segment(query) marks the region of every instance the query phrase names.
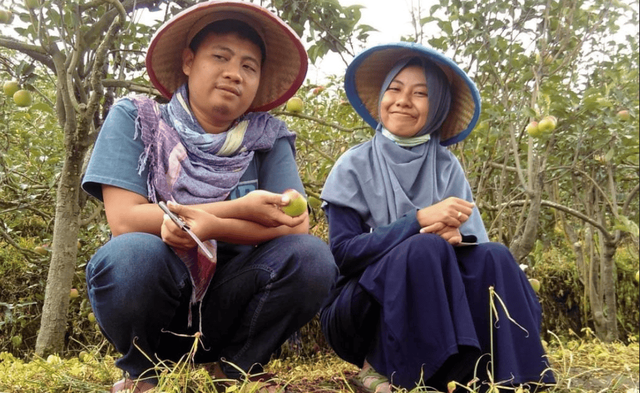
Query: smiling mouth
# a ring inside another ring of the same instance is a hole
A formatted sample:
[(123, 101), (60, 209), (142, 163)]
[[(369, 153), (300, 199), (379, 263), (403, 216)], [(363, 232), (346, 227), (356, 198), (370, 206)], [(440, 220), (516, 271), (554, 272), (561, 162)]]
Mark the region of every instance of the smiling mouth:
[(398, 112), (392, 112), (391, 115), (393, 115), (405, 117), (409, 117), (414, 118), (414, 116), (408, 113)]

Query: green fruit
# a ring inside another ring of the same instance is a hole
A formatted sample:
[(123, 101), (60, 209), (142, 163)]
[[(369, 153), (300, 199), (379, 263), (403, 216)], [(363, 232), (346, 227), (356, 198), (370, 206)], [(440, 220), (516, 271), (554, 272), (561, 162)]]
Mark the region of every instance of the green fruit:
[(449, 381), (447, 385), (447, 392), (450, 393), (454, 392), (456, 388), (456, 382), (454, 381)]
[(40, 246), (36, 246), (33, 251), (41, 255), (45, 256), (49, 253), (48, 252), (44, 247)]
[(86, 362), (90, 360), (90, 357), (89, 353), (85, 351), (81, 351), (78, 356), (79, 360), (82, 362)]
[(17, 81), (6, 81), (3, 86), (4, 93), (8, 96), (11, 97), (20, 89), (19, 85)]
[(534, 121), (532, 121), (527, 125), (526, 130), (528, 134), (532, 137), (536, 138), (541, 136), (542, 134), (539, 127), (538, 122)]
[(76, 288), (72, 288), (70, 291), (70, 298), (73, 299), (74, 299), (79, 297), (79, 293), (77, 289)]
[(636, 282), (640, 282), (640, 271), (637, 271), (635, 276), (635, 280)]
[(552, 131), (556, 128), (557, 123), (557, 119), (553, 116), (547, 116), (541, 120), (538, 124), (538, 128), (542, 134), (545, 134)]
[(40, 0), (25, 0), (24, 4), (27, 9), (35, 9), (40, 7)]
[(529, 281), (532, 287), (536, 293), (539, 293), (540, 287), (541, 285), (538, 279), (532, 278), (533, 279), (529, 279)]
[(628, 121), (630, 118), (630, 114), (628, 110), (622, 110), (618, 112), (617, 113), (617, 117), (622, 121)]
[(93, 322), (92, 323), (96, 322), (96, 318), (94, 313), (92, 312), (88, 314), (88, 318), (89, 322)]
[(307, 203), (306, 199), (295, 190), (289, 189), (282, 194), (289, 196), (290, 200), (289, 204), (282, 207), (283, 212), (291, 217), (295, 217), (300, 215), (304, 213), (307, 209)]
[(47, 363), (52, 364), (58, 364), (62, 363), (62, 361), (59, 356), (52, 354), (47, 357)]
[(302, 112), (304, 105), (302, 99), (296, 96), (295, 96), (290, 99), (287, 102), (286, 106), (286, 110), (293, 113), (298, 113)]
[(30, 106), (32, 102), (31, 93), (27, 90), (19, 90), (13, 94), (13, 99), (15, 103), (15, 104), (21, 107), (26, 107)]
[(321, 207), (322, 203), (323, 202), (319, 199), (313, 196), (309, 196), (308, 199), (308, 203), (311, 208), (316, 209)]
[(21, 335), (11, 336), (11, 343), (14, 348), (18, 348), (22, 343), (22, 337)]
[(4, 10), (0, 10), (0, 23), (5, 24), (10, 24), (13, 16), (11, 11)]

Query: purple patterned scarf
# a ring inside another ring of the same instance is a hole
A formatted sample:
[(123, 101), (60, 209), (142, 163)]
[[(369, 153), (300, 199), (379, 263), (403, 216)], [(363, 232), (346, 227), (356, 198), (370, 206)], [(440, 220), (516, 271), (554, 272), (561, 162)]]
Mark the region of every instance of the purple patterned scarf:
[[(190, 109), (186, 84), (177, 89), (169, 103), (164, 106), (147, 97), (138, 96), (130, 98), (138, 110), (134, 140), (140, 135), (145, 148), (139, 160), (139, 175), (147, 166), (149, 170), (147, 181), (149, 201), (155, 203), (159, 201), (173, 201), (187, 205), (207, 203), (225, 200), (238, 183), (253, 158), (255, 151), (271, 149), (278, 138), (286, 137), (295, 151), (295, 134), (288, 131), (285, 123), (264, 112), (248, 113), (238, 119), (229, 130), (219, 134), (210, 134), (203, 130)], [(217, 259), (211, 260), (196, 247), (190, 250), (173, 249), (189, 269), (193, 287), (191, 305), (201, 301), (215, 272)], [(216, 256), (216, 241), (212, 239), (205, 242), (212, 254)], [(192, 319), (189, 312), (189, 327)]]

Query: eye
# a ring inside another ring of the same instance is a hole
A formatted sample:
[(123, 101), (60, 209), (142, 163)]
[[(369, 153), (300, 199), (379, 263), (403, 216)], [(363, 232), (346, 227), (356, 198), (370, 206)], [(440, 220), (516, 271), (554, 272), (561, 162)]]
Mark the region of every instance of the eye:
[(249, 71), (254, 73), (258, 71), (257, 70), (256, 67), (250, 64), (246, 64), (242, 67)]

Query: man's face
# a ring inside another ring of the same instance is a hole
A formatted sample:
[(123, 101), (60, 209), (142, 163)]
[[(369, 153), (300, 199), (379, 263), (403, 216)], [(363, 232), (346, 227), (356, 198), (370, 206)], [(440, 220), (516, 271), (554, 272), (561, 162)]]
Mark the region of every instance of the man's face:
[(192, 111), (203, 128), (209, 133), (217, 133), (226, 131), (232, 123), (236, 119), (248, 110), (256, 95), (259, 86), (261, 71), (261, 53), (260, 48), (250, 41), (243, 39), (232, 33), (228, 34), (218, 34), (212, 33), (203, 40), (195, 54), (188, 48), (183, 51), (183, 71), (188, 77), (189, 99)]

